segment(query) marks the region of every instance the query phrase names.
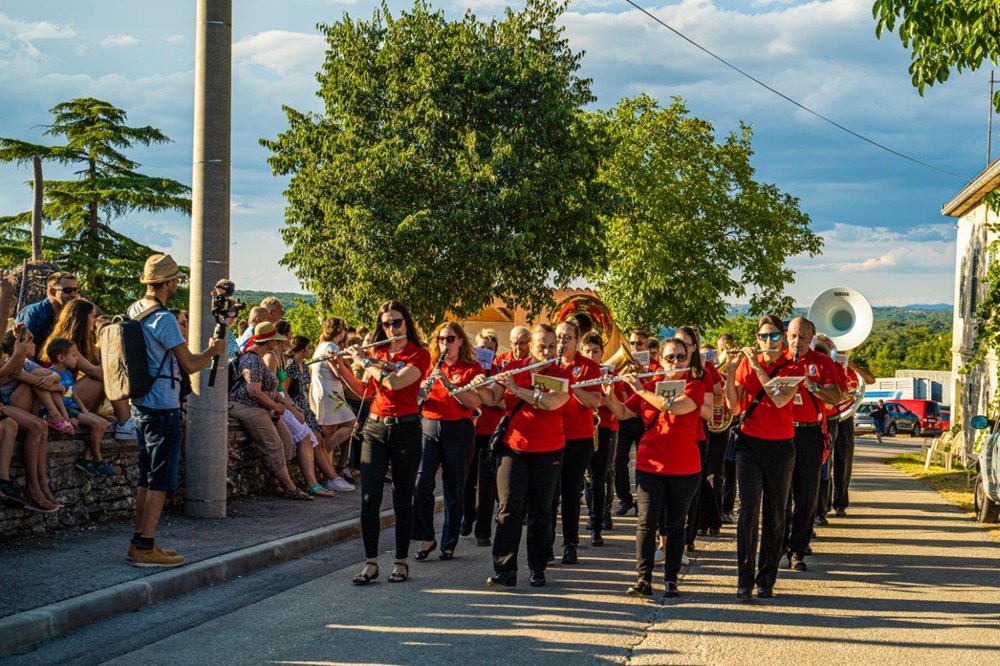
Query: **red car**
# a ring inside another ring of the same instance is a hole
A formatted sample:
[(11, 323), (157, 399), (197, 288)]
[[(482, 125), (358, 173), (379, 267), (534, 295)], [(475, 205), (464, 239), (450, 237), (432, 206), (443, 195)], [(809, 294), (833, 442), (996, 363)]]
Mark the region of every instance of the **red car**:
[(901, 405), (918, 416), (921, 434), (927, 436), (940, 435), (946, 428), (942, 421), (941, 407), (940, 403), (930, 400), (908, 399), (899, 399), (886, 402)]

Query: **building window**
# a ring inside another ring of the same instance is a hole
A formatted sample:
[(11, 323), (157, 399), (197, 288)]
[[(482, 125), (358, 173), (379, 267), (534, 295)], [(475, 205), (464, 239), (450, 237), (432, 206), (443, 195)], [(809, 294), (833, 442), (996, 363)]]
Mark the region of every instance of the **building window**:
[(967, 290), (966, 283), (967, 257), (962, 257), (959, 273), (958, 281), (959, 283), (959, 299), (957, 311), (960, 318), (964, 318), (966, 315), (966, 305), (967, 307), (966, 294)]
[(979, 249), (975, 248), (972, 253), (969, 273), (968, 316), (970, 319), (974, 318), (977, 306), (978, 275)]

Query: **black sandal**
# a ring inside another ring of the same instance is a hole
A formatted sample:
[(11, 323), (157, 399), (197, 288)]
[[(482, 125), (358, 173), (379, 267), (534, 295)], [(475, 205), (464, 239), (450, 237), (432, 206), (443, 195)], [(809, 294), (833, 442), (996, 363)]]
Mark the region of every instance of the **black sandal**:
[[(352, 583), (356, 585), (366, 585), (379, 577), (379, 568), (377, 562), (368, 562), (366, 561), (364, 569), (352, 578)], [(374, 573), (371, 575), (367, 574), (368, 567), (374, 567)]]
[(443, 550), (439, 555), (439, 559), (445, 561), (452, 560), (454, 557), (454, 550)]
[[(408, 578), (409, 568), (406, 562), (398, 561), (394, 563), (394, 568), (388, 577), (388, 582), (393, 583), (405, 582)], [(397, 570), (399, 567), (405, 568), (405, 573)]]
[(431, 552), (437, 548), (438, 544), (439, 543), (434, 539), (432, 545), (426, 549), (422, 549), (417, 551), (414, 556), (414, 560), (421, 561), (426, 560)]

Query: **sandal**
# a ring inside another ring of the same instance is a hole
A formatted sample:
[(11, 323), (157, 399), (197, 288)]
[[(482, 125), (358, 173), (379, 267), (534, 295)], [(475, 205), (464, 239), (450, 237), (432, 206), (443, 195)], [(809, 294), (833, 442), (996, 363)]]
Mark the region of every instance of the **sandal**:
[(53, 514), (58, 512), (62, 508), (61, 505), (54, 505), (46, 499), (40, 501), (32, 500), (24, 504), (21, 508), (26, 511), (44, 514)]
[(280, 498), (291, 500), (306, 501), (314, 501), (313, 497), (296, 487), (294, 490), (283, 490), (282, 494), (279, 495)]
[(336, 495), (335, 491), (329, 490), (325, 488), (322, 485), (318, 484), (307, 490), (309, 495), (313, 496), (324, 497), (333, 497)]
[(47, 421), (49, 427), (62, 434), (70, 435), (75, 434), (76, 430), (69, 421), (63, 420), (58, 421)]
[[(388, 582), (393, 583), (405, 582), (408, 579), (409, 569), (407, 562), (395, 561), (393, 570), (387, 578)], [(401, 568), (405, 568), (405, 573), (397, 569)]]
[(426, 560), (431, 552), (437, 548), (438, 544), (435, 538), (429, 547), (425, 549), (421, 549), (416, 552), (414, 556), (414, 560), (421, 561)]
[(439, 555), (439, 559), (445, 561), (452, 560), (454, 557), (454, 550), (443, 550)]
[[(352, 578), (352, 583), (356, 585), (365, 585), (378, 578), (379, 574), (378, 562), (370, 562), (366, 561), (365, 566), (361, 572)], [(370, 575), (367, 572), (369, 567), (374, 567), (374, 573)]]

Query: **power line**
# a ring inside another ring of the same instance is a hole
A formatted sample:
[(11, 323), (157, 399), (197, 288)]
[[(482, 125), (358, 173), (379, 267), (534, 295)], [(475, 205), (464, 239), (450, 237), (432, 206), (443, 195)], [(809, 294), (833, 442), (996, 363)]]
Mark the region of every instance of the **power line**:
[(632, 0), (624, 0), (629, 4), (659, 24), (706, 54), (767, 90), (812, 115), (863, 141), (892, 154), (909, 161), (944, 174), (964, 179), (963, 176), (928, 163), (900, 152), (862, 135), (827, 117), (813, 110), (762, 81), (696, 42), (669, 25), (647, 10)]

